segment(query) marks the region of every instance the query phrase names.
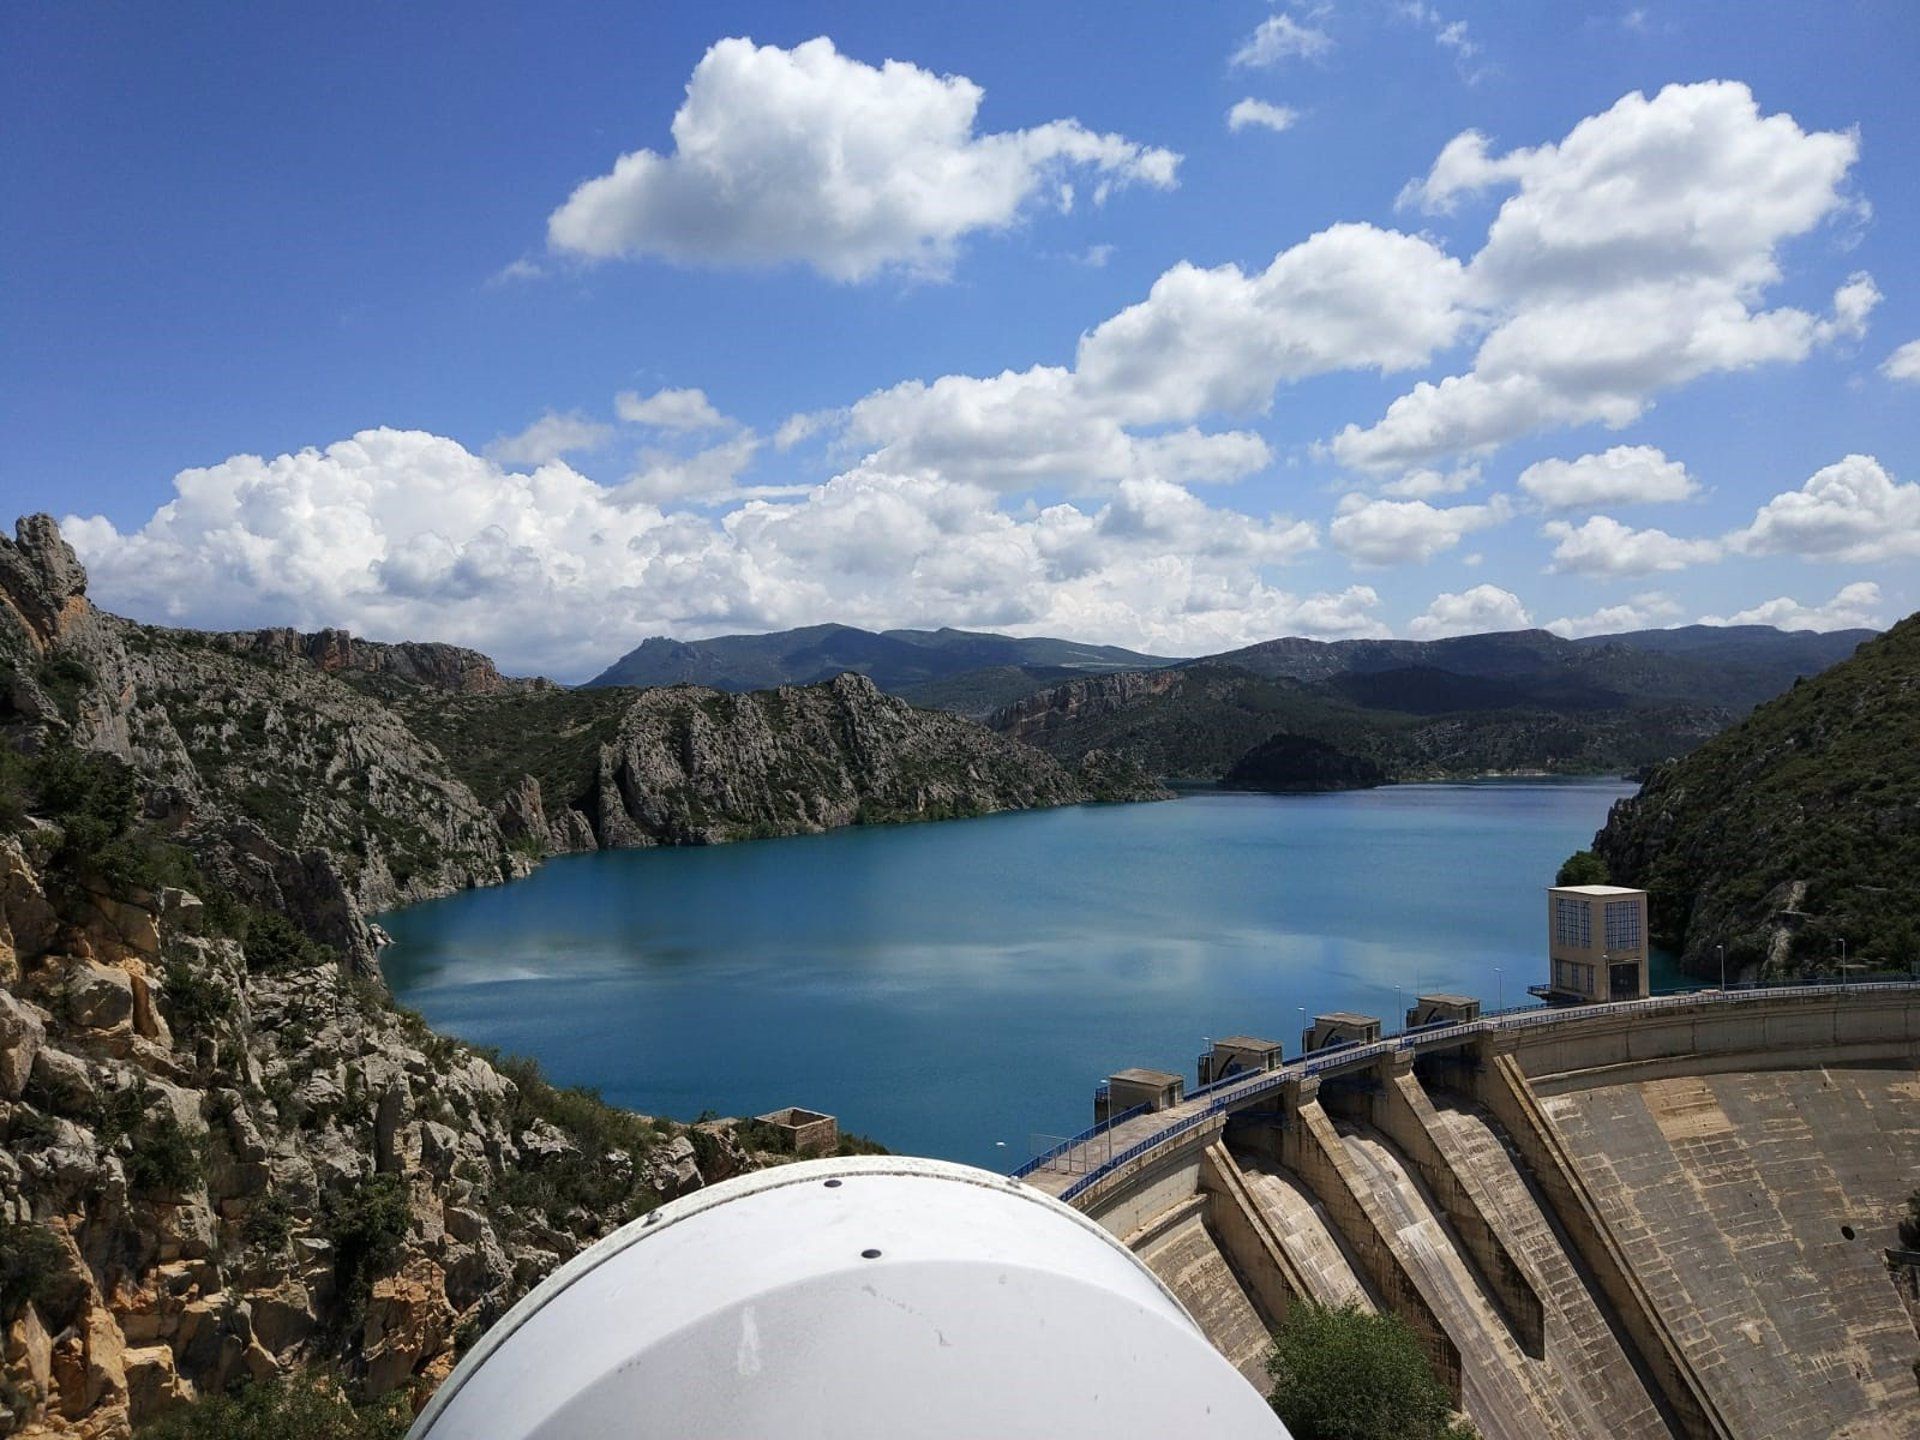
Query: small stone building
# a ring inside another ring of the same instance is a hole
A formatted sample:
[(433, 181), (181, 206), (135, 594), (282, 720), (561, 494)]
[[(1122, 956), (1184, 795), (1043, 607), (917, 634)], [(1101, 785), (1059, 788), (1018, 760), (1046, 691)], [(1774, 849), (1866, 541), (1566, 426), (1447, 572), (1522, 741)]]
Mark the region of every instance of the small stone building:
[(1248, 1036), (1232, 1036), (1213, 1041), (1210, 1051), (1198, 1056), (1198, 1085), (1203, 1086), (1231, 1077), (1273, 1070), (1282, 1063), (1282, 1043)]
[(1153, 1111), (1168, 1109), (1181, 1102), (1184, 1094), (1184, 1084), (1180, 1076), (1168, 1072), (1136, 1067), (1116, 1072), (1095, 1093), (1094, 1124), (1102, 1124), (1110, 1117), (1141, 1106)]
[(781, 1136), (783, 1147), (797, 1156), (830, 1154), (837, 1148), (839, 1140), (836, 1116), (797, 1107), (788, 1107), (755, 1117), (758, 1122), (773, 1129)]
[(1334, 1045), (1365, 1044), (1382, 1039), (1382, 1023), (1380, 1018), (1355, 1012), (1330, 1012), (1315, 1015), (1313, 1023), (1303, 1034), (1303, 1049), (1309, 1052)]
[(1462, 1023), (1480, 1017), (1481, 1003), (1478, 998), (1448, 993), (1436, 993), (1418, 996), (1414, 1005), (1407, 1010), (1405, 1018), (1406, 1028), (1413, 1029), (1429, 1025)]

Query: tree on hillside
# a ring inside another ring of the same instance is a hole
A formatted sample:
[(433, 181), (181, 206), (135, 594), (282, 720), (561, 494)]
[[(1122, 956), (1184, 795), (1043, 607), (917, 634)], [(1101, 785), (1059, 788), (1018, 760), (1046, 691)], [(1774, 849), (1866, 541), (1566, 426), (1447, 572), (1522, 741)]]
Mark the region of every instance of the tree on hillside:
[(1602, 884), (1611, 884), (1610, 875), (1606, 863), (1589, 848), (1574, 852), (1562, 864), (1556, 876), (1555, 884), (1560, 886)]
[(1466, 1421), (1454, 1421), (1449, 1395), (1430, 1370), (1414, 1332), (1398, 1314), (1368, 1312), (1350, 1304), (1336, 1308), (1309, 1302), (1295, 1305), (1278, 1331), (1267, 1368), (1275, 1383), (1269, 1402), (1297, 1440), (1475, 1440), (1477, 1433)]

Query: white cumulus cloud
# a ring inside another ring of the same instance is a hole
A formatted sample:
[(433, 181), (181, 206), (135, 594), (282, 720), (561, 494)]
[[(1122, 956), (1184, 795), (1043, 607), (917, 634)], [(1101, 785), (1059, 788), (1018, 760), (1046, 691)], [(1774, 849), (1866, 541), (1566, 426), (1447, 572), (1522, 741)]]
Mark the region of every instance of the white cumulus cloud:
[(1272, 458), (1265, 440), (1248, 431), (1203, 432), (1193, 428), (1147, 437), (1130, 432), (1102, 397), (1090, 397), (1077, 376), (1066, 368), (1041, 366), (988, 378), (948, 375), (929, 384), (913, 380), (864, 397), (850, 409), (846, 436), (869, 451), (877, 462), (893, 468), (933, 469), (950, 478), (1015, 492), (1058, 483), (1080, 492), (1104, 488), (1128, 478), (1160, 478), (1186, 482), (1227, 483), (1264, 468)]
[(1519, 475), (1518, 487), (1533, 499), (1552, 509), (1572, 509), (1603, 505), (1678, 502), (1694, 497), (1700, 488), (1680, 461), (1670, 459), (1655, 446), (1615, 446), (1601, 453), (1583, 455), (1573, 460), (1547, 459), (1529, 466)]
[(1480, 483), (1481, 474), (1479, 465), (1469, 464), (1443, 471), (1431, 468), (1416, 468), (1379, 487), (1383, 494), (1397, 498), (1428, 499), (1462, 493)]
[(1606, 576), (1678, 571), (1719, 560), (1724, 550), (1719, 540), (1679, 538), (1655, 528), (1637, 529), (1600, 514), (1577, 526), (1565, 521), (1550, 521), (1542, 527), (1542, 535), (1557, 542), (1548, 568), (1556, 572)]
[(1100, 324), (1080, 342), (1076, 371), (1089, 390), (1131, 421), (1183, 420), (1214, 412), (1242, 414), (1265, 410), (1278, 383), (1348, 369), (1401, 370), (1424, 363), (1458, 336), (1467, 318), (1459, 305), (1465, 282), (1461, 265), (1426, 239), (1362, 224), (1342, 223), (1320, 231), (1277, 255), (1267, 269), (1249, 275), (1233, 264), (1204, 269), (1182, 261), (1159, 276), (1146, 298)]
[(1524, 605), (1514, 593), (1490, 584), (1482, 584), (1458, 593), (1444, 592), (1436, 596), (1427, 611), (1410, 622), (1407, 633), (1416, 640), (1529, 628), (1532, 622)]
[[(1004, 508), (995, 491), (935, 474), (863, 464), (790, 497), (728, 488), (756, 438), (746, 434), (688, 459), (658, 458), (621, 485), (602, 485), (558, 460), (519, 472), (427, 432), (378, 429), (320, 448), (267, 458), (241, 455), (175, 476), (173, 498), (143, 525), (123, 531), (103, 517), (69, 517), (62, 523), (90, 570), (99, 603), (145, 619), (218, 628), (339, 625), (377, 639), (439, 639), (486, 649), (512, 670), (584, 678), (649, 634), (698, 635), (785, 627), (831, 619), (872, 626), (953, 624), (1080, 637), (1171, 653), (1205, 653), (1287, 633), (1339, 636), (1386, 633), (1370, 588), (1300, 594), (1272, 585), (1265, 573), (1317, 543), (1311, 523), (1214, 508), (1170, 480), (1128, 479), (1101, 505)], [(718, 514), (671, 507), (716, 490), (727, 500)]]
[(1423, 500), (1370, 499), (1350, 494), (1342, 499), (1328, 532), (1332, 545), (1357, 563), (1376, 566), (1425, 562), (1459, 544), (1464, 535), (1505, 522), (1511, 516), (1511, 505), (1504, 496), (1495, 495), (1486, 504), (1436, 507)]
[(1315, 26), (1303, 23), (1284, 13), (1276, 13), (1261, 22), (1230, 58), (1236, 67), (1271, 67), (1291, 58), (1321, 59), (1332, 50), (1334, 42), (1327, 32)]
[(633, 391), (621, 391), (615, 398), (615, 412), (622, 421), (663, 430), (685, 432), (726, 428), (734, 424), (713, 406), (701, 388), (664, 388), (650, 395), (643, 396)]
[(613, 427), (575, 412), (559, 413), (548, 411), (524, 430), (514, 435), (498, 437), (486, 447), (485, 454), (505, 464), (539, 465), (571, 453), (598, 449), (613, 436)]
[[(619, 488), (618, 495), (623, 500), (639, 500), (662, 505), (673, 502), (711, 503), (739, 496), (738, 476), (750, 465), (762, 446), (759, 437), (749, 430), (721, 443), (684, 456), (661, 450), (643, 451), (640, 466)], [(778, 486), (762, 493), (803, 493), (805, 487)]]
[(1868, 275), (1853, 275), (1837, 288), (1829, 316), (1790, 307), (1764, 308), (1764, 296), (1781, 278), (1777, 252), (1783, 243), (1853, 209), (1842, 188), (1860, 149), (1855, 133), (1805, 131), (1787, 114), (1764, 115), (1745, 84), (1718, 81), (1667, 87), (1650, 99), (1637, 91), (1579, 124), (1561, 141), (1495, 155), (1483, 135), (1468, 131), (1447, 144), (1427, 176), (1402, 193), (1401, 204), (1442, 211), (1492, 188), (1511, 188), (1468, 271), (1470, 300), (1491, 318), (1470, 370), (1413, 386), (1371, 427), (1348, 425), (1333, 439), (1341, 463), (1367, 469), (1400, 469), (1459, 454), (1482, 454), (1532, 430), (1597, 422), (1615, 429), (1639, 417), (1658, 393), (1708, 374), (1802, 359), (1817, 345), (1858, 336), (1880, 294)]
[[(1041, 365), (988, 377), (953, 375), (905, 382), (868, 395), (850, 408), (846, 438), (893, 468), (937, 467), (946, 476), (1013, 491), (1051, 483), (1084, 490), (1105, 487), (1129, 477), (1155, 477), (1190, 483), (1225, 483), (1262, 469), (1272, 460), (1265, 441), (1249, 431), (1202, 431), (1191, 423), (1209, 416), (1260, 414), (1281, 382), (1347, 368), (1400, 369), (1424, 361), (1459, 329), (1460, 266), (1426, 240), (1364, 225), (1337, 225), (1280, 252), (1265, 270), (1249, 274), (1232, 264), (1206, 270), (1183, 262), (1162, 274), (1143, 298), (1081, 337), (1073, 366)], [(1141, 437), (1135, 428), (1170, 424), (1187, 428)]]
[(1560, 618), (1547, 622), (1542, 628), (1568, 639), (1664, 627), (1684, 613), (1681, 605), (1669, 595), (1655, 591), (1634, 596), (1630, 601), (1602, 607), (1586, 616)]
[(1236, 133), (1247, 128), (1262, 128), (1278, 133), (1289, 129), (1299, 120), (1298, 112), (1291, 107), (1262, 101), (1249, 97), (1236, 102), (1228, 111), (1227, 122), (1229, 130)]
[(896, 59), (874, 67), (842, 54), (823, 36), (788, 49), (735, 37), (715, 43), (696, 66), (672, 123), (673, 150), (666, 154), (642, 148), (620, 156), (610, 172), (584, 182), (548, 219), (551, 249), (592, 259), (651, 256), (688, 264), (766, 266), (797, 260), (838, 281), (861, 281), (890, 266), (933, 277), (949, 270), (961, 239), (974, 231), (1006, 229), (1041, 198), (1066, 205), (1072, 177), (1090, 176), (1097, 203), (1113, 188), (1137, 183), (1164, 190), (1175, 185), (1179, 156), (1064, 119), (1021, 130), (981, 134), (974, 129), (984, 91), (965, 76), (943, 76)]
[(1890, 379), (1920, 383), (1920, 338), (1905, 343), (1889, 355), (1880, 368), (1883, 375)]
[(1829, 631), (1858, 628), (1880, 628), (1884, 623), (1878, 612), (1882, 601), (1879, 586), (1873, 582), (1855, 582), (1845, 586), (1824, 604), (1809, 606), (1787, 597), (1777, 597), (1728, 616), (1704, 615), (1698, 623), (1708, 625), (1768, 625), (1787, 630)]
[(1800, 489), (1776, 495), (1759, 509), (1750, 525), (1730, 538), (1735, 549), (1747, 554), (1791, 554), (1811, 559), (1866, 563), (1920, 555), (1920, 483), (1899, 483), (1874, 456), (1851, 454), (1813, 474)]

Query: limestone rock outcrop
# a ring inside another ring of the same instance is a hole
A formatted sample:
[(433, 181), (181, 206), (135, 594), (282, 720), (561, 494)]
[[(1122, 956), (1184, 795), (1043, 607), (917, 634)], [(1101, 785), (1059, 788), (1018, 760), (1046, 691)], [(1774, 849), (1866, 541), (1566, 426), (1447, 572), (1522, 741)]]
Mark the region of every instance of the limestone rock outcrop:
[[(707, 1182), (759, 1164), (726, 1121), (692, 1130), (571, 1099), (561, 1106), (535, 1073), (508, 1074), (394, 1009), (338, 961), (263, 970), (241, 942), (202, 933), (204, 906), (183, 891), (120, 902), (147, 922), (98, 930), (100, 896), (52, 877), (15, 843), (16, 884), (0, 891), (0, 926), (16, 936), (15, 967), (0, 987), (0, 1266), (9, 1280), (0, 1326), (0, 1433), (122, 1437), (155, 1416), (231, 1385), (320, 1366), (365, 1400), (401, 1390), (419, 1402), (450, 1370), (459, 1348), (550, 1269), (628, 1218)], [(154, 936), (157, 958), (123, 938), (126, 930)]]

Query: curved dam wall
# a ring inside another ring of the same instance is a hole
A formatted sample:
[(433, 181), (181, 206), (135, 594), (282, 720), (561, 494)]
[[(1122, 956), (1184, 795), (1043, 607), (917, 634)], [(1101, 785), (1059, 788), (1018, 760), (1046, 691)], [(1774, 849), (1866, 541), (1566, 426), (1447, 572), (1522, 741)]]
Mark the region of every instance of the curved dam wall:
[(1905, 1197), (1920, 1186), (1920, 986), (1876, 986), (1689, 997), (1497, 1019), (1387, 1041), (1130, 1121), (1027, 1180), (1068, 1197), (1134, 1246), (1246, 1375), (1264, 1389), (1264, 1334), (1301, 1298), (1395, 1309), (1413, 1325), (1437, 1371), (1488, 1440), (1713, 1437), (1735, 1440), (1892, 1440), (1920, 1435), (1919, 1342), (1910, 1271), (1888, 1261)]

